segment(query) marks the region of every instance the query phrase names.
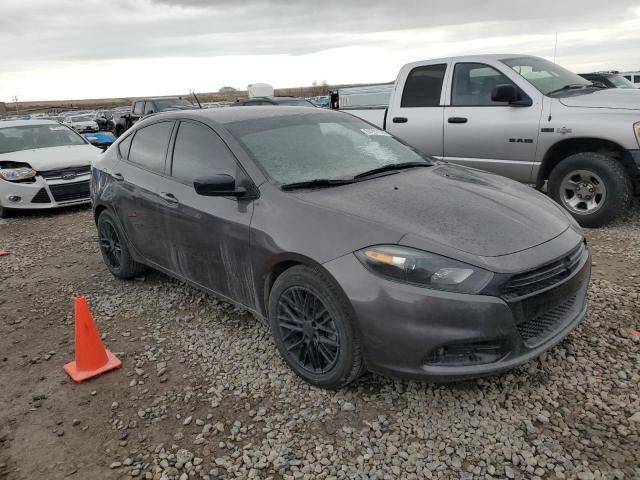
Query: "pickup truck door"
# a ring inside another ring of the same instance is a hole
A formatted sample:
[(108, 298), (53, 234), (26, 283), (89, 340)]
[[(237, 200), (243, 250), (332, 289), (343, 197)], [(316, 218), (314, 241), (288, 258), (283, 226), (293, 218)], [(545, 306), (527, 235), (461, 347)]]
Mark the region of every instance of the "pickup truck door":
[(444, 116), (444, 159), (451, 162), (485, 170), (500, 174), (522, 182), (532, 183), (532, 174), (535, 163), (542, 106), (537, 101), (530, 106), (515, 106), (490, 100), (494, 86), (501, 84), (513, 84), (520, 93), (523, 99), (529, 99), (526, 93), (504, 74), (492, 66), (483, 63), (469, 62), (458, 62), (453, 65), (453, 69)]
[(443, 155), (443, 125), (444, 107), (442, 102), (443, 98), (443, 86), (448, 67), (447, 63), (423, 63), (401, 70), (396, 83), (396, 89), (393, 94), (386, 124), (387, 130), (412, 146), (426, 154), (439, 157)]

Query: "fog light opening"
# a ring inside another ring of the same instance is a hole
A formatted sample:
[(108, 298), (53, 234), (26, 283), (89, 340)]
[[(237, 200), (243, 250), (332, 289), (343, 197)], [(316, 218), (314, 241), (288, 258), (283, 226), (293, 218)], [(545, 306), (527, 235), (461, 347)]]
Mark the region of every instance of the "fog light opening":
[(15, 203), (18, 202), (20, 202), (22, 199), (23, 198), (17, 195), (10, 195), (9, 197), (8, 195), (8, 200)]
[(438, 348), (431, 352), (425, 359), (425, 363), (430, 365), (447, 366), (464, 366), (488, 364), (499, 361), (506, 355), (507, 351), (506, 342), (500, 338), (495, 340), (470, 343), (445, 345)]

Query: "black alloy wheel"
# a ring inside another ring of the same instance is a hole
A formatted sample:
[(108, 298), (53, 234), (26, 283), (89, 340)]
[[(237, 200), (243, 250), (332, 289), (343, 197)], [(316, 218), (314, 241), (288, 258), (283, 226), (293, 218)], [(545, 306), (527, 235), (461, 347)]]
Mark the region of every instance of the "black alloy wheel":
[(322, 374), (331, 370), (336, 364), (340, 349), (340, 341), (339, 334), (331, 314), (322, 301), (311, 291), (304, 287), (297, 286), (289, 288), (283, 292), (279, 298), (277, 308), (277, 320), (285, 347), (302, 368), (313, 374)]

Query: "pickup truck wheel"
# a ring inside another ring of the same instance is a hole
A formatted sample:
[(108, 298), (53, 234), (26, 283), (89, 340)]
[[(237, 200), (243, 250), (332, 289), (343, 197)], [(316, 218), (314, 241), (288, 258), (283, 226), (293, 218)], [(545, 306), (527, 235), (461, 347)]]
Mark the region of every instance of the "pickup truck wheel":
[(116, 125), (114, 133), (116, 137), (117, 138), (118, 138), (124, 133), (124, 129), (122, 126), (118, 125)]
[(549, 180), (549, 195), (557, 202), (570, 212), (582, 226), (595, 228), (603, 226), (613, 221), (627, 208), (630, 202), (632, 190), (630, 180), (622, 164), (615, 159), (605, 154), (590, 152), (573, 154), (563, 160), (552, 170)]

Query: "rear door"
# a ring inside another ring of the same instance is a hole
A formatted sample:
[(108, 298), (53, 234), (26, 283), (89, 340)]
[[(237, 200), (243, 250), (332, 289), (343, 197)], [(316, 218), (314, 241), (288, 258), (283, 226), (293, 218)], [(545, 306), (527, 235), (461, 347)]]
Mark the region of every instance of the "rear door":
[[(175, 206), (165, 195), (166, 185), (169, 181), (165, 176), (166, 162), (168, 147), (175, 121), (161, 121), (146, 126), (134, 132), (126, 155), (112, 174), (118, 184), (118, 202), (116, 206), (118, 217), (126, 232), (127, 237), (136, 251), (152, 264), (164, 268), (168, 267), (168, 258), (171, 247), (168, 235), (166, 220), (166, 212)], [(126, 153), (121, 149), (121, 154)], [(128, 137), (125, 141), (130, 142)]]
[(400, 73), (396, 85), (404, 87), (400, 95), (397, 91), (393, 96), (393, 101), (386, 122), (387, 130), (420, 151), (433, 156), (443, 156), (443, 119), (444, 111), (442, 90), (447, 70), (447, 63), (422, 64)]
[(250, 307), (254, 306), (250, 253), (250, 222), (253, 211), (253, 200), (239, 198), (202, 196), (196, 193), (193, 183), (198, 178), (221, 174), (232, 175), (238, 184), (247, 178), (232, 152), (218, 135), (209, 127), (198, 122), (184, 120), (180, 122), (174, 143), (170, 170), (171, 182), (169, 190), (176, 200), (176, 206), (169, 218), (169, 234), (173, 247), (170, 252), (171, 270), (185, 278), (235, 301)]
[(517, 85), (495, 68), (484, 63), (466, 62), (457, 62), (454, 66), (450, 92), (450, 104), (445, 108), (444, 139), (444, 160), (497, 173), (524, 182), (532, 182), (532, 173), (535, 162), (541, 111), (541, 105), (536, 102), (531, 106), (512, 106), (506, 103), (495, 102), (490, 99), (494, 86), (501, 84), (512, 84), (520, 91), (520, 95), (527, 96)]

